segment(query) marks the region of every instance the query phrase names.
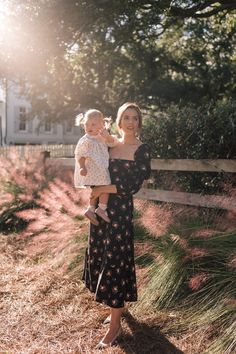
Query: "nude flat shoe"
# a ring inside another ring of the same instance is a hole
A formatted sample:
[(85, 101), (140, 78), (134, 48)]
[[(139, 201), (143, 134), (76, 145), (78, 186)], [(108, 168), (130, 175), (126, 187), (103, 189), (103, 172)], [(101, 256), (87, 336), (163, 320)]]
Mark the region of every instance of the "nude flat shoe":
[(121, 333), (122, 329), (122, 327), (120, 326), (117, 332), (113, 338), (111, 342), (107, 343), (105, 343), (104, 344), (103, 339), (100, 341), (96, 347), (96, 349), (103, 349), (111, 347), (114, 343), (118, 337)]
[(109, 324), (111, 320), (111, 315), (110, 315), (103, 321), (103, 325)]
[(89, 219), (92, 224), (98, 226), (99, 224), (98, 219), (97, 221), (96, 214), (94, 212), (89, 209), (87, 209), (84, 215)]

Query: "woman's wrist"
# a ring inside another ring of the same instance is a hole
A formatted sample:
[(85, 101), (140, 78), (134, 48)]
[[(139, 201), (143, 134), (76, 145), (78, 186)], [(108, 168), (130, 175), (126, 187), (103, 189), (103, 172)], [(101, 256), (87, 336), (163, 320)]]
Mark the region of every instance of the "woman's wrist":
[(99, 192), (100, 193), (106, 193), (105, 188), (103, 188), (107, 186), (98, 186), (97, 189)]
[(99, 191), (99, 193), (117, 193), (117, 190), (115, 185), (103, 185), (105, 186), (100, 186), (96, 187), (97, 191)]
[(108, 193), (112, 193), (116, 194), (117, 193), (117, 189), (115, 185), (109, 185), (105, 186), (106, 188), (106, 192)]

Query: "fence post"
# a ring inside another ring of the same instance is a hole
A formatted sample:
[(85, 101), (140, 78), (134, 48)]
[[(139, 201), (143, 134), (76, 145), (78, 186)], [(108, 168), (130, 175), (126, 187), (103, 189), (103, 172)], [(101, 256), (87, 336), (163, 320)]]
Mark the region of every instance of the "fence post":
[(50, 151), (41, 151), (40, 154), (43, 164), (43, 168), (45, 172), (46, 164), (46, 159), (49, 158), (50, 158)]

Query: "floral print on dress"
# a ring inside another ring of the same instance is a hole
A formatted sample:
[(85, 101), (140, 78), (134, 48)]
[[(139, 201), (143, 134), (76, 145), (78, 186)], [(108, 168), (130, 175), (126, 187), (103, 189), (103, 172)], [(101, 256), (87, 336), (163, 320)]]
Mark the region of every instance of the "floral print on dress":
[(150, 163), (150, 150), (148, 144), (142, 144), (137, 149), (134, 155), (134, 160), (110, 159), (109, 168), (111, 179), (111, 183), (116, 185), (117, 190), (117, 194), (110, 194), (108, 205), (108, 215), (112, 222), (108, 223), (99, 218), (99, 225), (97, 226), (90, 224), (90, 229), (89, 242), (86, 251), (84, 267), (83, 279), (87, 288), (94, 292), (96, 301), (100, 302), (114, 308), (118, 308), (123, 307), (126, 301), (137, 301), (137, 289), (134, 258), (134, 248), (133, 215), (133, 194), (137, 192), (141, 187), (145, 179), (149, 178), (151, 170)]

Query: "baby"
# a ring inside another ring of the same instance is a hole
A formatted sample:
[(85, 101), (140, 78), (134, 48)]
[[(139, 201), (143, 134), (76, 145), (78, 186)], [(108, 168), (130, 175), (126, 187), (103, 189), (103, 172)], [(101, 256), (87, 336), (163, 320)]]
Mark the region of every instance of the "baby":
[[(78, 124), (84, 124), (85, 134), (78, 142), (75, 151), (75, 163), (74, 182), (76, 188), (87, 187), (87, 186), (91, 187), (101, 185), (107, 185), (111, 184), (108, 168), (109, 160), (108, 147), (114, 146), (118, 143), (118, 139), (115, 137), (110, 135), (105, 128), (105, 123), (111, 118), (104, 118), (103, 114), (98, 110), (94, 109), (90, 109), (83, 115), (77, 116)], [(97, 201), (91, 202), (84, 215), (90, 220), (92, 224), (99, 225), (96, 215), (100, 216), (105, 222), (110, 222), (107, 212), (107, 206), (109, 195), (104, 193), (99, 198), (98, 208), (96, 208)]]

